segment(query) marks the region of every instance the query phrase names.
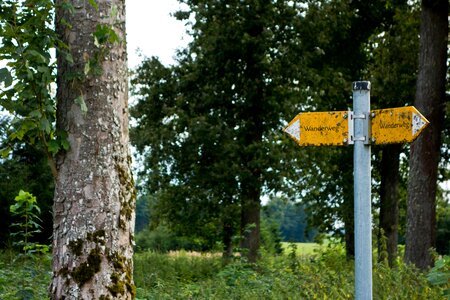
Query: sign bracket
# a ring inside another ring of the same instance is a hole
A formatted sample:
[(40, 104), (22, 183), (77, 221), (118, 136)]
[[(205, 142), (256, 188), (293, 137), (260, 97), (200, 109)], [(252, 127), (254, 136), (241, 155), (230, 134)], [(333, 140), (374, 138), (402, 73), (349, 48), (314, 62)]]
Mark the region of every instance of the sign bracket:
[[(348, 114), (348, 135), (349, 139), (348, 140), (348, 144), (352, 144), (353, 145), (355, 141), (361, 141), (366, 145), (370, 144), (371, 140), (371, 129), (370, 114), (369, 112), (356, 115), (353, 111), (349, 111)], [(363, 121), (363, 135), (361, 136), (355, 136), (354, 131), (354, 123), (355, 119), (362, 119)]]

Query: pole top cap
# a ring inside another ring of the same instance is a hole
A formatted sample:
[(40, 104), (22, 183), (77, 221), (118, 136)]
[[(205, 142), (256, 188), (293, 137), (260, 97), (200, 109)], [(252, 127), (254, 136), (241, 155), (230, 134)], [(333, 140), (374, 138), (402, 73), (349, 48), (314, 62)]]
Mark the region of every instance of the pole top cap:
[(371, 86), (370, 81), (356, 81), (354, 82), (353, 83), (353, 89), (354, 91), (359, 90), (365, 90), (369, 91)]

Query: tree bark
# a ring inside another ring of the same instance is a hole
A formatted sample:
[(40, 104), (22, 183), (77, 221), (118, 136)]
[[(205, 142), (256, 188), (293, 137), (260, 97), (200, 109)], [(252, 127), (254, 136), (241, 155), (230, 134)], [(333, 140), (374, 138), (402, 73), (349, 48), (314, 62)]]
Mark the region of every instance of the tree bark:
[[(131, 156), (128, 148), (127, 65), (125, 42), (125, 6), (123, 0), (96, 0), (98, 8), (93, 7), (90, 1), (80, 0), (56, 0), (56, 29), (62, 40), (68, 45), (73, 62), (68, 61), (61, 48), (58, 52), (57, 129), (67, 133), (70, 149), (57, 157), (57, 178), (54, 202), (53, 275), (50, 292), (52, 299), (133, 299), (135, 294), (133, 279), (132, 247), (134, 225), (135, 189), (131, 171)], [(98, 32), (100, 24), (115, 31), (121, 41), (101, 41), (106, 35)], [(87, 112), (79, 98), (77, 104), (74, 99), (80, 96), (85, 100)], [(97, 29), (97, 40), (94, 44), (94, 34)], [(74, 6), (68, 10), (67, 5)]]
[(248, 261), (253, 263), (257, 261), (259, 257), (260, 239), (260, 193), (258, 188), (248, 191), (251, 193), (246, 194), (242, 197), (241, 210), (241, 232), (242, 238), (241, 247), (244, 251), (244, 256), (247, 257)]
[(223, 227), (222, 237), (223, 247), (223, 259), (224, 263), (228, 263), (233, 256), (233, 236), (236, 234), (235, 229), (236, 231), (235, 224), (237, 223), (235, 219), (238, 215), (235, 208), (232, 203), (232, 197), (229, 198), (222, 204), (223, 208), (221, 216)]
[(419, 269), (425, 270), (434, 264), (430, 251), (435, 246), (436, 232), (436, 205), (437, 171), (440, 154), (441, 138), (444, 115), (448, 28), (448, 0), (422, 0), (420, 36), (419, 70), (415, 100), (415, 106), (431, 123), (411, 146), (410, 165), (410, 173), (408, 189), (407, 218), (405, 261), (416, 265)]
[(354, 199), (352, 191), (348, 191), (344, 193), (343, 214), (343, 218), (344, 226), (345, 230), (344, 235), (346, 258), (348, 260), (354, 259), (355, 255), (355, 244), (354, 211)]
[(223, 251), (223, 260), (228, 261), (233, 255), (232, 239), (233, 231), (232, 224), (226, 220), (225, 220), (223, 224), (223, 242), (224, 246)]
[[(388, 145), (383, 148), (380, 169), (381, 174), (380, 197), (380, 230), (378, 234), (378, 261), (382, 261), (387, 258), (390, 267), (394, 266), (397, 255), (398, 233), (399, 203), (399, 192), (398, 188), (400, 175), (399, 170), (399, 158), (402, 146), (398, 143), (393, 145)], [(387, 257), (383, 254), (386, 245)]]

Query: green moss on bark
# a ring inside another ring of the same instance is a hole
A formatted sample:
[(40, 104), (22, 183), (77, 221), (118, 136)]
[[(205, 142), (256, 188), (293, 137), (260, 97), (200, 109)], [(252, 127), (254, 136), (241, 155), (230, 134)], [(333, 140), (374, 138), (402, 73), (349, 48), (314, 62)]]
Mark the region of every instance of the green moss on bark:
[(83, 242), (81, 239), (77, 239), (79, 240), (71, 241), (70, 241), (68, 245), (69, 249), (73, 254), (77, 256), (81, 256), (82, 252), (82, 248), (84, 243)]
[(131, 294), (134, 299), (136, 292), (136, 288), (133, 283), (132, 276), (132, 271), (131, 264), (127, 263), (126, 257), (115, 252), (109, 255), (108, 254), (108, 259), (113, 266), (115, 271), (111, 276), (112, 285), (107, 288), (111, 293), (114, 296), (125, 293), (125, 289)]
[(98, 230), (92, 233), (88, 233), (87, 235), (87, 239), (88, 241), (96, 243), (96, 244), (105, 245), (105, 238), (106, 234), (105, 230), (101, 229), (102, 230)]
[(87, 282), (92, 279), (95, 274), (100, 271), (101, 260), (102, 258), (99, 247), (95, 247), (97, 248), (92, 249), (88, 257), (86, 262), (84, 262), (77, 267), (71, 271), (71, 276), (74, 280), (81, 287)]
[(112, 285), (108, 287), (108, 289), (115, 298), (118, 294), (123, 295), (125, 292), (125, 288), (124, 283), (121, 279), (120, 281), (120, 277), (118, 273), (113, 273), (111, 276)]

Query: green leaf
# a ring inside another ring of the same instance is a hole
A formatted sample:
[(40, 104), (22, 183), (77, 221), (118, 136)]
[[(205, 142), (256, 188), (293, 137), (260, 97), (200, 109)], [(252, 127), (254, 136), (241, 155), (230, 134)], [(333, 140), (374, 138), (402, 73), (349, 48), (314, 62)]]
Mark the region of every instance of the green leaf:
[(104, 44), (108, 42), (112, 44), (116, 43), (120, 40), (119, 37), (112, 26), (104, 25), (105, 24), (100, 24), (96, 26), (96, 30), (93, 35), (94, 35), (94, 42), (97, 47)]
[(109, 36), (108, 41), (112, 44), (116, 43), (120, 41), (119, 37), (114, 29), (111, 27), (109, 31)]
[(72, 57), (71, 53), (67, 52), (65, 52), (65, 57), (66, 61), (70, 64), (73, 64), (74, 63), (73, 59), (73, 55)]
[(81, 95), (74, 99), (75, 103), (79, 105), (81, 110), (83, 114), (86, 114), (88, 110), (88, 109), (84, 100), (84, 97)]
[(4, 82), (5, 87), (7, 87), (11, 86), (13, 79), (11, 75), (11, 74), (7, 68), (0, 68), (0, 82)]
[(42, 113), (38, 110), (35, 110), (29, 113), (29, 115), (30, 117), (40, 119), (42, 117)]
[(11, 148), (10, 147), (6, 147), (1, 149), (0, 148), (0, 153), (2, 157), (3, 158), (9, 157), (8, 156), (11, 151)]
[(47, 60), (42, 54), (35, 50), (28, 50), (27, 49), (26, 54), (28, 54), (35, 57), (36, 59), (37, 57), (38, 62), (45, 63), (49, 62)]
[(38, 72), (43, 73), (50, 73), (49, 70), (49, 68), (45, 66), (38, 66), (37, 69)]
[(51, 127), (50, 123), (47, 118), (43, 118), (41, 119), (40, 120), (40, 129), (46, 133), (49, 134), (51, 131)]
[(84, 70), (84, 75), (88, 75), (90, 71), (91, 67), (90, 66), (90, 60), (89, 60), (85, 63)]
[(60, 146), (58, 142), (54, 140), (52, 140), (48, 142), (48, 151), (54, 155), (56, 155), (60, 148)]
[(61, 145), (63, 149), (67, 151), (68, 150), (70, 149), (70, 144), (68, 140), (66, 139), (62, 139), (61, 141)]
[(96, 0), (89, 0), (89, 4), (93, 7), (94, 7), (97, 12), (99, 8), (97, 3)]
[(46, 105), (45, 107), (45, 111), (50, 113), (54, 113), (55, 112), (55, 108), (54, 105), (48, 104), (50, 105)]
[(94, 33), (93, 32), (95, 42), (97, 46), (98, 46), (105, 43), (108, 39), (109, 31), (109, 26), (107, 25), (102, 24), (98, 24)]

